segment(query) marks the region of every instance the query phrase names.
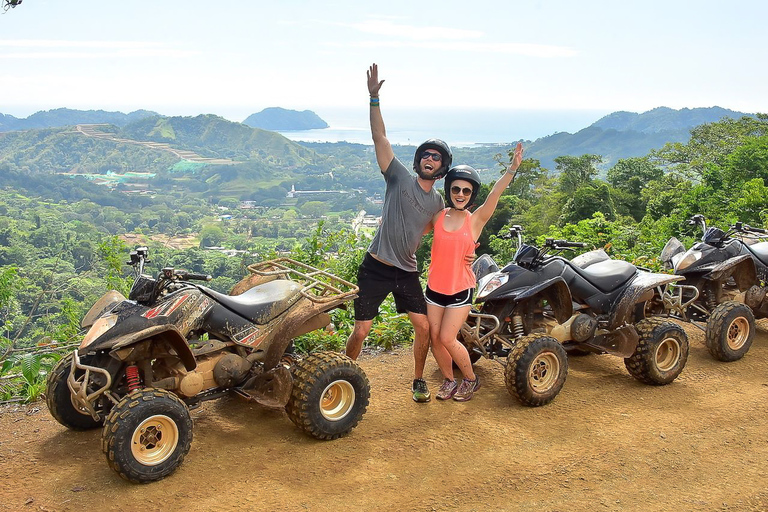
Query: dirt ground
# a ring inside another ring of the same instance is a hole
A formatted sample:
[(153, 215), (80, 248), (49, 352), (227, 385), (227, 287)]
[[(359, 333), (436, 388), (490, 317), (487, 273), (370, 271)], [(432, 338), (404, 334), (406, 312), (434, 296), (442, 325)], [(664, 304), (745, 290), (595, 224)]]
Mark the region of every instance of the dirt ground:
[[(727, 364), (714, 361), (704, 347), (702, 333), (687, 326), (692, 348), (686, 369), (677, 381), (666, 387), (643, 386), (629, 376), (619, 358), (595, 355), (571, 359), (566, 387), (550, 405), (529, 409), (518, 404), (504, 389), (502, 368), (497, 362), (481, 360), (476, 367), (484, 386), (471, 402), (414, 404), (409, 394), (413, 359), (409, 350), (363, 357), (360, 361), (372, 384), (371, 403), (362, 423), (347, 437), (331, 442), (315, 441), (294, 428), (283, 411), (270, 410), (232, 398), (208, 403), (192, 412), (195, 426), (193, 446), (179, 470), (162, 481), (146, 485), (127, 484), (109, 469), (100, 448), (100, 431), (69, 432), (52, 419), (43, 405), (0, 409), (0, 511), (290, 510), (331, 511), (345, 510), (482, 511), (490, 510), (553, 511), (739, 511), (768, 509), (768, 330), (761, 324), (751, 350), (742, 360)], [(441, 380), (434, 361), (429, 360), (426, 377), (434, 392)]]

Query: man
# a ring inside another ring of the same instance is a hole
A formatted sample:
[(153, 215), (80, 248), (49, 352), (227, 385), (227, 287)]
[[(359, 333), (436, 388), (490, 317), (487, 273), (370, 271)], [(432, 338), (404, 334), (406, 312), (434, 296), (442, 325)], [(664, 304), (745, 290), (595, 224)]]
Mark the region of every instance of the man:
[(381, 223), (358, 271), (359, 295), (354, 302), (355, 324), (346, 346), (346, 354), (354, 360), (358, 357), (380, 306), (389, 293), (393, 294), (398, 312), (407, 312), (415, 333), (413, 348), (415, 365), (415, 378), (412, 385), (413, 399), (417, 402), (427, 402), (432, 398), (422, 374), (429, 349), (429, 326), (426, 315), (426, 305), (417, 270), (415, 253), (424, 234), (430, 230), (432, 217), (444, 207), (443, 199), (434, 187), (435, 181), (443, 177), (451, 166), (452, 154), (447, 144), (439, 139), (430, 139), (418, 147), (414, 159), (415, 178), (395, 156), (387, 136), (379, 104), (379, 91), (384, 81), (379, 81), (377, 64), (372, 64), (367, 74), (370, 97), (370, 124), (377, 162), (386, 182), (386, 191)]

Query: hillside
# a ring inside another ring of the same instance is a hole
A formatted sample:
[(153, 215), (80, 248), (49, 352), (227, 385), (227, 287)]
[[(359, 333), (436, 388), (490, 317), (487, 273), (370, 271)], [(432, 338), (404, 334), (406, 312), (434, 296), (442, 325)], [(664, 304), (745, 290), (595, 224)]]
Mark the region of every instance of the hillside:
[(555, 166), (554, 158), (565, 155), (576, 156), (587, 154), (598, 154), (604, 157), (602, 168), (607, 169), (614, 165), (619, 159), (644, 156), (652, 149), (659, 149), (669, 142), (688, 142), (691, 128), (702, 124), (715, 122), (727, 117), (735, 119), (753, 115), (717, 107), (674, 110), (666, 107), (659, 107), (640, 114), (622, 111), (610, 114), (574, 134), (562, 132), (534, 140), (526, 149), (526, 156), (539, 159), (543, 167), (554, 170)]
[(328, 124), (312, 111), (308, 110), (301, 111), (289, 110), (277, 107), (271, 107), (251, 115), (244, 120), (243, 124), (256, 128), (277, 131), (320, 129), (329, 128)]
[(315, 159), (314, 152), (274, 132), (250, 127), (244, 124), (232, 122), (216, 115), (201, 115), (194, 117), (149, 117), (127, 125), (117, 132), (119, 136), (132, 139), (167, 143), (173, 146), (194, 151), (203, 156), (225, 158), (244, 161), (248, 160), (261, 162), (282, 167), (294, 168), (312, 164)]
[(79, 124), (110, 124), (118, 126), (122, 126), (141, 119), (159, 115), (155, 112), (144, 110), (139, 110), (126, 114), (119, 112), (112, 112), (101, 110), (78, 110), (62, 108), (45, 111), (40, 111), (25, 118), (17, 118), (10, 115), (0, 114), (0, 132), (72, 126)]

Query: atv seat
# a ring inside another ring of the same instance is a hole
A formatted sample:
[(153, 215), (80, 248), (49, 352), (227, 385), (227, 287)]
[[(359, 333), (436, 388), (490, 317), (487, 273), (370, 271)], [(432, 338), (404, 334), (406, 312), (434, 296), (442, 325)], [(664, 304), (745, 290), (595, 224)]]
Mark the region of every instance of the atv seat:
[(765, 265), (768, 265), (768, 242), (761, 242), (751, 245), (745, 245), (752, 254)]
[(303, 288), (298, 282), (281, 279), (277, 279), (254, 287), (239, 295), (231, 296), (223, 294), (202, 286), (199, 287), (203, 292), (213, 298), (225, 307), (258, 324), (263, 325), (282, 313), (301, 297), (299, 291)]
[(586, 268), (581, 268), (576, 265), (571, 265), (571, 268), (589, 282), (602, 291), (606, 293), (613, 291), (625, 283), (636, 274), (637, 270), (635, 266), (625, 261), (608, 259), (590, 265)]

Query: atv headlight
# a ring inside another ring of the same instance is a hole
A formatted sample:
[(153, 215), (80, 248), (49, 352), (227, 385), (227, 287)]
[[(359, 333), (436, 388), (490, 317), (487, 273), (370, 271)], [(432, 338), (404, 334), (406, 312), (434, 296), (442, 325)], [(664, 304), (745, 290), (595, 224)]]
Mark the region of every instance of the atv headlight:
[(683, 270), (689, 267), (695, 263), (702, 258), (703, 254), (701, 251), (695, 250), (690, 250), (684, 254), (676, 264), (675, 269), (676, 271)]
[(95, 340), (113, 327), (116, 323), (118, 315), (114, 314), (109, 314), (103, 316), (95, 321), (81, 343), (79, 348), (84, 348), (90, 345)]
[(494, 273), (496, 274), (490, 274), (481, 278), (478, 284), (478, 299), (485, 297), (503, 285), (508, 281), (509, 276), (506, 274)]

